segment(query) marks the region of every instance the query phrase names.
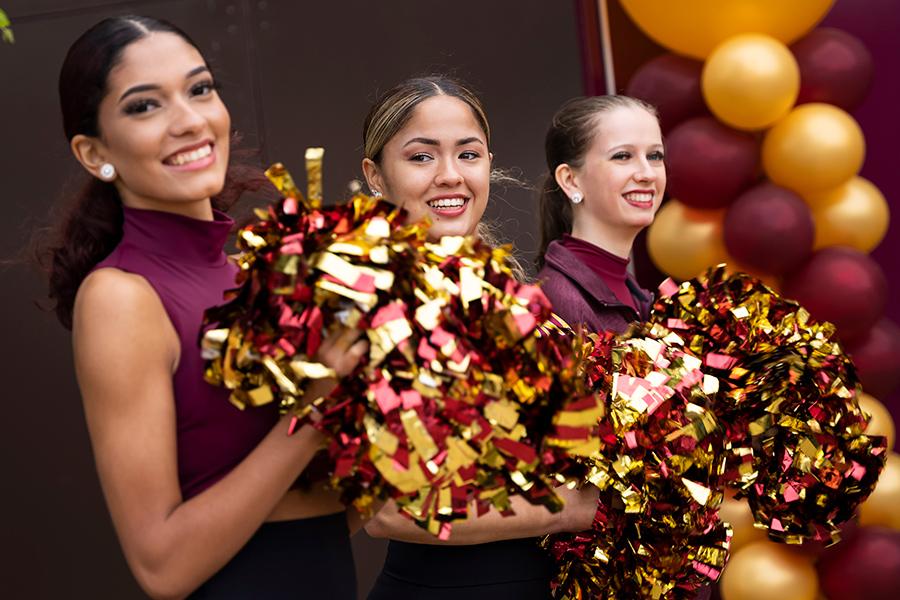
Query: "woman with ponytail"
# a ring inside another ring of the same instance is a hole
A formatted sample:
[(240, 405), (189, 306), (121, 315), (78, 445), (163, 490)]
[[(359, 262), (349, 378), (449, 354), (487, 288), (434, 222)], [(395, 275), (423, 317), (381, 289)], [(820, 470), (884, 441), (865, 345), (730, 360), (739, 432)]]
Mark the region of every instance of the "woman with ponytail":
[[(96, 463), (108, 507), (128, 564), (144, 591), (156, 598), (356, 598), (355, 581), (345, 511), (331, 492), (296, 490), (294, 484), (323, 440), (310, 426), (288, 437), (287, 424), (272, 405), (240, 411), (228, 403), (229, 391), (205, 384), (198, 341), (204, 309), (222, 301), (224, 291), (234, 286), (235, 269), (222, 250), (234, 222), (222, 210), (241, 190), (240, 182), (228, 175), (230, 115), (219, 97), (209, 65), (190, 38), (170, 24), (151, 18), (131, 16), (105, 19), (83, 34), (71, 47), (61, 71), (59, 89), (65, 132), (75, 157), (92, 180), (75, 198), (44, 253), (50, 291), (61, 324), (72, 329), (76, 370)], [(364, 344), (347, 335), (325, 341), (319, 357), (340, 375), (350, 371), (365, 350)], [(323, 382), (317, 393), (328, 394), (333, 383)]]
[(651, 302), (651, 295), (641, 288), (626, 270), (634, 240), (640, 231), (651, 224), (662, 199), (666, 182), (662, 137), (655, 109), (641, 101), (624, 95), (574, 98), (563, 105), (553, 118), (545, 143), (546, 158), (549, 171), (540, 196), (541, 231), (542, 235), (538, 261), (539, 279), (557, 314), (572, 326), (582, 325), (590, 331), (613, 330), (621, 333), (630, 322), (647, 318)]

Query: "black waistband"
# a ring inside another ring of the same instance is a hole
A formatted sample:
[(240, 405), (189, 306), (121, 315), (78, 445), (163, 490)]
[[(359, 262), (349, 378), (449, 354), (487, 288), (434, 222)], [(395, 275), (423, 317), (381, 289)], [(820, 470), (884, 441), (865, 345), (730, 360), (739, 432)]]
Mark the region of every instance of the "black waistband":
[(345, 512), (303, 519), (264, 523), (242, 549), (217, 573), (190, 596), (190, 600), (243, 600), (247, 598), (264, 598), (268, 600), (294, 599), (300, 596), (311, 598), (327, 598), (337, 600), (355, 600), (357, 592), (354, 567)]
[(462, 546), (417, 544), (394, 541), (390, 542), (384, 568), (385, 573), (401, 580), (433, 587), (452, 587), (490, 584), (543, 579), (549, 583), (551, 575), (551, 563), (545, 553), (538, 547), (536, 538), (528, 538)]

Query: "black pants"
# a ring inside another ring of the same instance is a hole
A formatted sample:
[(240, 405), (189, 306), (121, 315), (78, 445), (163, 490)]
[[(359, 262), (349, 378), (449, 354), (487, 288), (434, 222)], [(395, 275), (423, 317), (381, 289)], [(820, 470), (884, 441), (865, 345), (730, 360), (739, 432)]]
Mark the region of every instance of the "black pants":
[(233, 559), (191, 595), (191, 599), (218, 600), (259, 598), (269, 600), (307, 599), (355, 600), (357, 593), (355, 572), (345, 512), (306, 519), (265, 523)]
[(367, 600), (550, 600), (551, 564), (534, 539), (522, 539), (465, 546), (452, 546), (415, 544), (391, 541), (384, 567)]

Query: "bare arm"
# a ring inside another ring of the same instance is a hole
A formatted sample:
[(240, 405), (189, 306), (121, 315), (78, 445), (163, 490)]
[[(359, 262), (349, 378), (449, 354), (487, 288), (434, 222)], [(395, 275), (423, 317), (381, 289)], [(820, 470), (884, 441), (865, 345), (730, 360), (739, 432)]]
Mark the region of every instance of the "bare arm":
[(551, 513), (543, 507), (533, 505), (518, 495), (510, 499), (516, 515), (505, 517), (493, 510), (482, 516), (453, 524), (451, 534), (447, 541), (443, 541), (427, 532), (398, 511), (396, 504), (390, 502), (370, 520), (365, 525), (366, 532), (372, 537), (385, 538), (408, 542), (430, 544), (469, 545), (502, 540), (535, 537), (565, 531), (582, 531), (591, 527), (596, 510), (598, 494), (596, 488), (590, 487), (583, 490), (570, 490), (558, 487), (557, 491), (565, 501), (565, 508), (558, 513)]
[[(308, 426), (287, 437), (287, 424), (283, 418), (250, 454), (222, 480), (186, 502), (181, 496), (177, 470), (175, 408), (171, 376), (178, 359), (178, 338), (153, 288), (140, 277), (108, 269), (93, 273), (82, 286), (76, 302), (73, 337), (77, 373), (99, 476), (113, 521), (129, 565), (144, 590), (155, 598), (185, 597), (232, 558), (260, 526), (306, 466), (324, 438)], [(348, 363), (359, 356), (358, 346), (327, 349)], [(318, 393), (327, 392), (328, 384), (323, 383)]]

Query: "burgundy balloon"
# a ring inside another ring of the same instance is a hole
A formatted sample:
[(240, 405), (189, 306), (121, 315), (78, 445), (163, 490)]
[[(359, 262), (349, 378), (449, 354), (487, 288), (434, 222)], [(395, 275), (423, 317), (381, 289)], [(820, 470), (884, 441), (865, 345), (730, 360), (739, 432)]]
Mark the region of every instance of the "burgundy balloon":
[(687, 121), (674, 128), (668, 136), (666, 143), (667, 188), (670, 195), (685, 204), (699, 209), (713, 209), (727, 206), (748, 186), (757, 179), (760, 151), (760, 144), (754, 136), (734, 130), (709, 117), (699, 117)]
[[(818, 559), (820, 557), (833, 551), (834, 545), (829, 547), (830, 541), (817, 541), (805, 540), (802, 544), (791, 546), (792, 550), (807, 556), (812, 560)], [(845, 542), (857, 534), (860, 527), (856, 518), (854, 518), (840, 525), (840, 539)]]
[(885, 399), (900, 386), (900, 328), (892, 321), (885, 318), (876, 323), (863, 337), (856, 341), (847, 349), (856, 367), (865, 392), (881, 400)]
[(867, 255), (851, 248), (837, 246), (824, 248), (816, 252), (800, 269), (786, 277), (782, 284), (783, 296), (799, 301), (816, 319), (835, 323), (840, 337), (845, 343), (851, 344), (867, 332), (882, 316), (886, 303), (887, 283), (881, 268)]
[(895, 600), (900, 590), (900, 532), (878, 527), (862, 527), (853, 535), (824, 553), (817, 565), (821, 590), (829, 600)]
[(724, 224), (724, 241), (730, 255), (745, 266), (754, 268), (766, 274), (781, 275), (799, 267), (811, 254), (814, 237), (814, 223), (809, 208), (800, 197), (793, 192), (769, 182), (764, 182), (745, 192), (731, 205), (726, 214)]
[(702, 95), (700, 79), (703, 63), (673, 54), (664, 54), (648, 61), (635, 72), (626, 88), (626, 94), (641, 99), (657, 107), (663, 131), (667, 131), (687, 118), (708, 113)]
[(846, 110), (851, 110), (857, 107), (866, 96), (871, 84), (874, 68), (872, 56), (863, 43), (857, 38), (841, 30), (830, 28), (820, 28), (812, 32), (790, 47), (800, 67), (801, 87), (797, 103), (821, 102), (833, 104)]

